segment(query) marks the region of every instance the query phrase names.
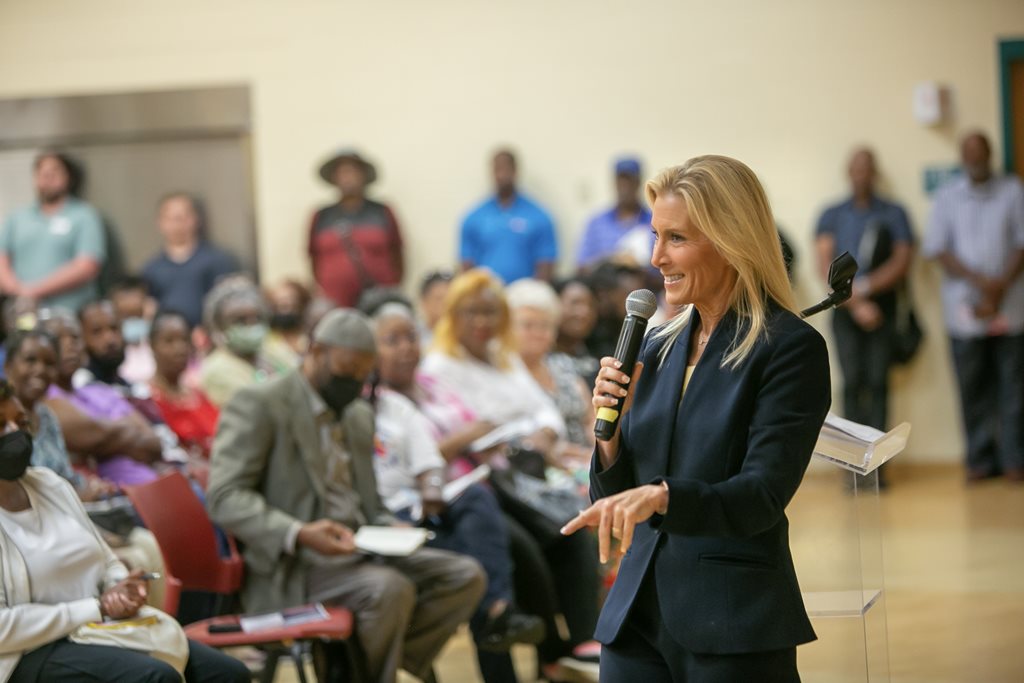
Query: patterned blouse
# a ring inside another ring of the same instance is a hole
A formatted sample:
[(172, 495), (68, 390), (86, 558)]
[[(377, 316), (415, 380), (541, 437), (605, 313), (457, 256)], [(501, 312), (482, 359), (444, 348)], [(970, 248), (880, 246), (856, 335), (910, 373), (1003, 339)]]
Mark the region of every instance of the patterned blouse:
[(547, 392), (554, 401), (565, 422), (569, 442), (585, 447), (593, 447), (593, 442), (585, 427), (588, 422), (589, 407), (579, 388), (580, 378), (575, 360), (563, 353), (557, 352), (548, 355), (545, 361), (554, 381), (554, 389)]

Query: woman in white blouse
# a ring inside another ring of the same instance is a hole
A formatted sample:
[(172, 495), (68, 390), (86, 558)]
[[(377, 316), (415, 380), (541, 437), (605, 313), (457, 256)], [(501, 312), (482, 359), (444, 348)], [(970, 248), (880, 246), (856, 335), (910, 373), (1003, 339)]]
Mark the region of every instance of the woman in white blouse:
[[(0, 683), (84, 681), (179, 683), (182, 678), (172, 666), (141, 652), (111, 646), (74, 644), (66, 637), (86, 623), (132, 618), (146, 602), (146, 585), (139, 572), (128, 573), (92, 525), (71, 485), (49, 469), (29, 467), (33, 442), (28, 433), (29, 418), (7, 382), (0, 379)], [(189, 642), (189, 660), (184, 672), (186, 683), (240, 683), (251, 678), (243, 664), (201, 644)]]
[[(431, 352), (423, 360), (417, 382), (421, 386), (434, 383), (475, 413), (476, 419), (499, 426), (517, 424), (522, 446), (543, 453), (549, 464), (559, 464), (559, 442), (567, 435), (562, 415), (549, 395), (539, 386), (516, 353), (509, 308), (500, 281), (486, 269), (476, 268), (461, 274), (452, 281), (445, 302), (445, 311), (436, 328)], [(596, 546), (591, 538), (582, 535), (575, 543), (565, 544), (566, 536), (554, 541), (531, 535), (527, 529), (509, 517), (508, 521), (518, 589), (521, 578), (526, 585), (516, 593), (522, 608), (536, 614), (561, 612), (569, 629), (569, 640), (562, 641), (552, 623), (548, 623), (548, 638), (538, 647), (538, 660), (545, 677), (559, 679), (553, 665), (563, 657), (593, 655), (592, 635), (598, 612), (599, 579)], [(432, 419), (445, 414), (428, 406), (423, 411)], [(437, 425), (444, 434), (459, 422), (452, 412), (454, 425)], [(545, 595), (548, 583), (553, 584), (554, 597)]]
[(510, 321), (510, 312), (502, 291), (501, 283), (486, 269), (476, 268), (460, 275), (451, 284), (446, 300), (446, 311), (436, 326), (432, 349), (424, 359), (420, 369), (422, 374), (458, 395), (464, 404), (471, 407), (480, 419), (496, 425), (515, 423), (527, 446), (553, 457), (557, 442), (567, 434), (563, 418), (552, 400), (533, 378), (516, 352)]

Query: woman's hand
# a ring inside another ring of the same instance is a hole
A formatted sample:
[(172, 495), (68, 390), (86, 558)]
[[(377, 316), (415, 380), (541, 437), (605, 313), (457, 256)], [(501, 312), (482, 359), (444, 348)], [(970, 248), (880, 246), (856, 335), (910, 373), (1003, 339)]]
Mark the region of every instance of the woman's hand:
[[(621, 425), (621, 420), (630, 409), (633, 401), (633, 392), (627, 392), (627, 387), (636, 384), (643, 369), (643, 362), (637, 362), (631, 378), (621, 371), (622, 362), (610, 356), (602, 358), (601, 367), (596, 378), (592, 399), (592, 404), (599, 417), (601, 408), (613, 408), (621, 411), (619, 418)], [(619, 430), (617, 430), (610, 441), (597, 440), (597, 445), (603, 468), (607, 468), (613, 463), (619, 448)], [(626, 402), (619, 408), (624, 396)]]
[(125, 619), (134, 617), (145, 603), (148, 595), (148, 590), (145, 581), (141, 578), (143, 574), (142, 570), (134, 570), (124, 579), (103, 593), (99, 599), (102, 616), (114, 619)]
[(599, 500), (587, 509), (582, 511), (560, 530), (563, 535), (569, 535), (585, 527), (597, 528), (600, 561), (605, 564), (608, 560), (613, 537), (619, 540), (619, 554), (623, 556), (632, 544), (635, 526), (646, 521), (655, 514), (663, 514), (667, 511), (669, 495), (667, 486), (662, 483), (637, 487)]

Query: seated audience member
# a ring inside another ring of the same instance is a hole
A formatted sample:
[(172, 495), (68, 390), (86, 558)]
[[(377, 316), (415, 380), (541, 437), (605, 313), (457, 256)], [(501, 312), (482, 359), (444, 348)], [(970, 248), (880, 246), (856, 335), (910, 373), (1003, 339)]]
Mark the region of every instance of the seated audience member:
[(5, 376), (28, 415), (30, 428), (34, 441), (32, 466), (49, 468), (73, 484), (82, 501), (91, 502), (117, 493), (117, 486), (94, 475), (77, 473), (72, 467), (56, 415), (43, 401), (57, 373), (57, 342), (52, 336), (41, 330), (15, 332), (5, 342), (6, 355), (4, 364)]
[[(43, 330), (17, 331), (5, 344), (7, 351), (5, 367), (8, 380), (16, 396), (25, 409), (29, 419), (29, 432), (33, 439), (32, 466), (50, 469), (72, 484), (81, 500), (88, 503), (118, 494), (118, 487), (90, 473), (81, 473), (74, 470), (55, 414), (44, 404), (43, 400), (57, 372), (57, 341)], [(163, 563), (159, 548), (154, 536), (146, 529), (136, 526), (124, 537), (101, 527), (100, 531), (119, 559), (133, 567), (163, 573)], [(162, 578), (151, 584), (150, 604), (158, 607), (162, 604), (164, 585)], [(135, 515), (127, 503), (124, 508), (127, 514)]]
[(297, 363), (298, 356), (303, 353), (308, 342), (303, 325), (305, 315), (311, 301), (311, 295), (308, 289), (296, 280), (286, 279), (266, 289), (265, 296), (270, 311), (268, 345), (282, 349), (284, 353), (294, 354)]
[[(2, 325), (0, 329), (5, 340), (17, 332), (35, 329), (37, 322), (37, 310), (35, 301), (24, 297), (0, 297), (1, 304), (0, 309), (0, 315), (2, 315)], [(4, 347), (0, 346), (0, 372), (2, 372), (5, 351)]]
[(458, 395), (465, 405), (471, 406), (480, 419), (499, 425), (518, 420), (524, 427), (525, 437), (536, 450), (552, 457), (559, 438), (565, 435), (565, 424), (555, 404), (536, 383), (516, 353), (509, 312), (500, 281), (486, 269), (478, 268), (462, 274), (453, 281), (447, 297), (445, 312), (437, 326), (433, 348), (424, 359), (421, 370), (424, 375)]
[(152, 398), (159, 408), (165, 422), (177, 436), (182, 446), (191, 453), (208, 459), (215, 434), (219, 411), (201, 390), (189, 386), (182, 381), (192, 355), (191, 330), (187, 320), (183, 314), (170, 311), (160, 311), (154, 317), (150, 332), (150, 344), (153, 350), (156, 366), (156, 371), (150, 383)]
[(218, 284), (211, 292), (204, 305), (204, 319), (215, 349), (203, 359), (200, 371), (201, 388), (215, 405), (222, 406), (242, 387), (261, 382), (274, 375), (294, 367), (293, 359), (280, 357), (264, 347), (268, 329), (269, 312), (258, 288), (245, 277), (232, 277)]
[(314, 297), (306, 309), (303, 320), (303, 332), (307, 339), (313, 330), (326, 313), (337, 307), (333, 301), (325, 297)]
[(419, 310), (422, 322), (419, 326), (420, 343), (427, 348), (431, 345), (434, 330), (444, 311), (444, 301), (453, 275), (448, 271), (435, 271), (430, 273), (424, 278), (420, 287)]
[(548, 394), (559, 410), (566, 425), (566, 441), (561, 447), (562, 465), (574, 472), (582, 467), (588, 468), (595, 444), (593, 430), (595, 415), (590, 399), (590, 393), (577, 373), (573, 360), (565, 354), (553, 351), (560, 319), (560, 305), (558, 296), (548, 283), (532, 279), (523, 279), (509, 286), (506, 291), (518, 353), (534, 380)]
[(597, 322), (597, 303), (595, 294), (588, 280), (581, 277), (572, 277), (557, 282), (555, 286), (560, 298), (561, 316), (555, 347), (560, 352), (572, 359), (577, 373), (588, 387), (592, 385), (599, 369), (599, 361), (587, 348), (586, 343)]
[(639, 268), (606, 262), (599, 265), (589, 278), (596, 297), (597, 307), (597, 320), (591, 333), (586, 342), (588, 350), (597, 358), (614, 355), (616, 344), (626, 315), (625, 306), (626, 299), (631, 292), (646, 287), (646, 273)]
[(641, 198), (641, 164), (636, 158), (621, 158), (614, 163), (616, 202), (613, 207), (591, 218), (579, 243), (577, 254), (577, 269), (587, 270), (606, 260), (614, 258), (623, 254), (638, 265), (645, 265), (649, 261), (652, 246), (651, 213)]
[(121, 331), (124, 344), (125, 358), (117, 373), (130, 384), (145, 384), (152, 378), (155, 368), (152, 351), (149, 346), (149, 328), (154, 310), (154, 301), (149, 297), (145, 281), (137, 277), (127, 277), (112, 285), (109, 296), (117, 317), (121, 322)]
[(40, 312), (41, 327), (57, 339), (59, 360), (55, 379), (47, 394), (46, 404), (56, 415), (69, 452), (83, 460), (96, 459), (96, 470), (103, 479), (119, 484), (142, 484), (157, 478), (154, 468), (162, 462), (162, 442), (147, 419), (116, 389), (103, 383), (95, 382), (77, 388), (72, 385), (72, 378), (79, 369), (85, 356), (79, 323), (71, 313), (50, 310)]
[[(432, 351), (424, 358), (417, 381), (420, 396), (428, 402), (421, 409), (445, 435), (519, 420), (526, 435), (521, 441), (526, 447), (542, 452), (549, 461), (555, 460), (555, 446), (565, 434), (564, 422), (555, 404), (533, 379), (515, 352), (509, 312), (501, 283), (485, 269), (473, 269), (454, 278), (446, 300), (445, 313), (438, 324)], [(508, 517), (515, 566), (518, 602), (524, 610), (545, 617), (548, 636), (538, 649), (538, 660), (543, 670), (591, 639), (597, 620), (599, 583), (597, 548), (592, 538), (580, 535), (574, 543), (564, 543), (569, 537), (547, 540), (545, 548), (523, 527)], [(558, 611), (564, 615), (570, 634), (569, 642), (560, 640), (553, 616)], [(463, 441), (463, 450), (472, 439)]]
[[(377, 452), (374, 461), (379, 491), (386, 505), (401, 518), (416, 509), (436, 535), (429, 545), (469, 555), (481, 563), (488, 576), (487, 590), (471, 623), (479, 650), (506, 651), (515, 642), (538, 643), (544, 636), (544, 624), (540, 619), (518, 613), (512, 605), (512, 570), (507, 527), (498, 502), (490, 490), (479, 484), (471, 486), (451, 504), (445, 503), (442, 493), (447, 463), (434, 442), (431, 425), (409, 398), (390, 388), (392, 383), (403, 388), (412, 383), (420, 355), (414, 316), (408, 304), (387, 303), (373, 317), (378, 351), (378, 383), (374, 395)], [(517, 680), (508, 653), (491, 655), (480, 652), (480, 668), (486, 683)]]
[(73, 378), (76, 386), (97, 382), (117, 387), (127, 396), (136, 395), (132, 390), (133, 385), (119, 373), (126, 356), (126, 345), (122, 332), (121, 322), (112, 302), (108, 300), (99, 300), (86, 304), (79, 313), (82, 339), (86, 355), (84, 368)]
[[(28, 434), (30, 419), (6, 382), (0, 379), (0, 566), (15, 570), (5, 574), (3, 598), (0, 602), (0, 678), (11, 683), (79, 681), (178, 683), (183, 678), (173, 667), (145, 653), (118, 647), (77, 644), (66, 638), (80, 626), (106, 619), (126, 619), (135, 616), (147, 600), (148, 589), (140, 568), (129, 573), (90, 521), (70, 484), (46, 468), (30, 467), (34, 442)], [(251, 673), (239, 662), (199, 643), (191, 642), (183, 679), (187, 682), (249, 682)]]
[[(368, 680), (395, 683), (400, 667), (422, 680), (429, 674), (433, 661), (457, 627), (474, 613), (484, 590), (484, 573), (473, 559), (425, 547), (405, 557), (372, 558), (355, 552), (354, 531), (364, 524), (391, 524), (394, 520), (379, 498), (374, 470), (374, 419), (372, 407), (359, 397), (376, 361), (374, 334), (364, 315), (349, 309), (337, 309), (326, 314), (314, 330), (301, 366), (263, 383), (243, 387), (223, 409), (212, 455), (208, 503), (212, 520), (245, 544), (246, 574), (242, 595), (245, 611), (273, 610), (313, 601), (344, 605), (355, 612), (356, 634)], [(340, 644), (327, 644), (320, 650), (330, 669), (339, 661)]]
[(182, 311), (192, 326), (200, 325), (202, 321), (203, 301), (219, 280), (227, 275), (238, 271), (238, 265), (234, 257), (205, 240), (202, 213), (195, 199), (185, 192), (174, 192), (163, 197), (159, 203), (157, 221), (162, 243), (161, 251), (150, 259), (142, 269), (142, 277), (148, 286), (149, 294), (156, 299), (159, 308)]
[(89, 367), (78, 371), (71, 381), (77, 389), (90, 384), (102, 384), (116, 390), (143, 416), (147, 419), (162, 442), (163, 459), (172, 462), (186, 462), (189, 455), (181, 448), (175, 433), (167, 427), (160, 410), (151, 397), (148, 383), (132, 384), (120, 374), (119, 369), (125, 357), (125, 344), (119, 319), (111, 301), (101, 300), (87, 304), (80, 310), (79, 317)]

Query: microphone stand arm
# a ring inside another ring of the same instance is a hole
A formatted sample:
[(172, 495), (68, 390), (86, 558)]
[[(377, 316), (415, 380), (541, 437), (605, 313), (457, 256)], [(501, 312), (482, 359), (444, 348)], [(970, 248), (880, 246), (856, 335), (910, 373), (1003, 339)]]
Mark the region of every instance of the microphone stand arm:
[(800, 312), (800, 318), (806, 318), (833, 307), (840, 305), (849, 299), (852, 295), (853, 281), (858, 269), (857, 263), (848, 252), (844, 252), (831, 263), (828, 275), (828, 279), (832, 290), (828, 296), (820, 302)]

